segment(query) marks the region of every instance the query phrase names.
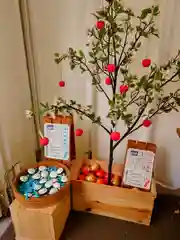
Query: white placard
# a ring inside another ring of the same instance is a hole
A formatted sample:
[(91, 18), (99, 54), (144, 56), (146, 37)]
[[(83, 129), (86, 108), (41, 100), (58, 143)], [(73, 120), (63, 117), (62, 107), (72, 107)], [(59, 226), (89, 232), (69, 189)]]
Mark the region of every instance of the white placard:
[(44, 126), (44, 135), (49, 139), (49, 143), (44, 149), (45, 153), (45, 157), (55, 159), (65, 160), (69, 160), (70, 138), (70, 129), (69, 125), (65, 124), (45, 123)]
[(123, 177), (123, 184), (126, 185), (144, 189), (149, 190), (150, 190), (152, 178), (153, 167), (155, 155), (152, 151), (129, 148), (127, 152), (125, 167)]

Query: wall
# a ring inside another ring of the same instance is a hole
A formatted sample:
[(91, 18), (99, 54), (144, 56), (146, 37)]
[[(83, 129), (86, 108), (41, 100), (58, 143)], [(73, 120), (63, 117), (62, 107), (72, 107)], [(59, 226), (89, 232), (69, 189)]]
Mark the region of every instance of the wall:
[[(55, 96), (59, 95), (69, 99), (74, 99), (81, 103), (85, 104), (94, 101), (96, 113), (106, 117), (107, 107), (103, 96), (94, 92), (88, 81), (88, 76), (83, 76), (77, 71), (71, 72), (65, 62), (61, 67), (57, 67), (53, 61), (53, 53), (58, 51), (64, 53), (69, 46), (77, 48), (82, 48), (87, 40), (86, 33), (87, 27), (94, 23), (90, 14), (104, 2), (100, 0), (80, 0), (76, 1), (70, 0), (62, 1), (54, 0), (50, 1), (46, 0), (29, 0), (30, 17), (33, 37), (33, 42), (36, 65), (39, 95), (41, 101), (47, 100), (52, 102)], [(170, 115), (158, 117), (153, 121), (153, 125), (149, 130), (142, 129), (129, 137), (136, 139), (154, 141), (158, 147), (156, 167), (156, 175), (157, 179), (174, 187), (180, 187), (180, 179), (179, 175), (180, 167), (178, 154), (179, 150), (179, 140), (176, 135), (175, 131), (179, 123), (179, 113), (174, 113)], [(160, 40), (149, 39), (143, 46), (142, 51), (138, 54), (132, 67), (133, 71), (140, 74), (142, 73), (142, 69), (140, 65), (140, 60), (148, 55), (151, 58), (157, 63), (161, 63), (170, 57), (175, 51), (179, 47), (178, 38), (180, 30), (174, 27), (179, 20), (178, 13), (180, 9), (180, 3), (176, 0), (170, 1), (166, 0), (146, 1), (142, 0), (136, 1), (128, 0), (126, 4), (132, 6), (134, 10), (138, 12), (142, 8), (150, 5), (154, 2), (160, 4), (161, 10), (161, 16), (157, 21), (160, 30), (161, 36)], [(105, 132), (100, 129), (93, 126), (92, 146), (94, 155), (101, 159), (108, 159), (109, 139)], [(77, 140), (78, 155), (83, 155), (85, 150), (88, 148), (89, 130), (91, 130), (91, 126), (88, 121), (81, 122), (76, 117), (76, 126), (81, 126), (86, 129), (85, 135), (81, 138)], [(127, 140), (122, 143), (116, 151), (115, 156), (115, 161), (123, 162)], [(58, 88), (57, 83), (62, 77), (66, 82), (66, 88), (62, 89)], [(119, 125), (121, 133), (125, 130), (123, 126)], [(106, 124), (109, 124), (107, 120), (103, 118)], [(171, 86), (172, 89), (178, 87), (176, 86)], [(169, 128), (169, 133), (166, 132)]]
[(29, 90), (28, 77), (25, 54), (22, 35), (20, 18), (18, 4), (18, 0), (10, 1), (12, 0), (0, 0), (0, 76), (0, 105), (1, 109), (0, 114), (0, 180), (2, 180), (5, 169), (11, 167), (13, 163), (20, 161), (24, 164), (27, 164), (35, 161), (35, 138), (33, 122), (25, 119), (25, 110), (31, 108), (30, 94)]

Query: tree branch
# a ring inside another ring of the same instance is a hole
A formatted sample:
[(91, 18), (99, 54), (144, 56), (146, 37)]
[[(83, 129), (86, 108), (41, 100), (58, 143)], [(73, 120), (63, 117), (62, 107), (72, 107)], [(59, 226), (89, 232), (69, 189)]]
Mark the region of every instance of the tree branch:
[(91, 120), (93, 122), (97, 124), (103, 128), (109, 135), (110, 133), (110, 132), (102, 123), (96, 122), (94, 120), (91, 116), (80, 109), (79, 109), (64, 102), (63, 103), (66, 107), (71, 109), (77, 112), (78, 113), (79, 113), (85, 116)]

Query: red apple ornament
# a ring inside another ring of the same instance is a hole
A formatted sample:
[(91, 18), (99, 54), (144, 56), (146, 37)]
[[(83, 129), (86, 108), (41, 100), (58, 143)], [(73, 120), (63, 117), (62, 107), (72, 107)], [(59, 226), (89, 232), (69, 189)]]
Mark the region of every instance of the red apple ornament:
[(100, 30), (104, 28), (105, 24), (105, 22), (103, 21), (97, 21), (96, 23), (96, 27)]
[(83, 129), (79, 129), (81, 128), (77, 129), (76, 128), (75, 135), (78, 136), (82, 136), (83, 132)]
[(109, 77), (108, 76), (105, 80), (105, 84), (107, 85), (111, 85), (112, 83), (112, 79)]
[(120, 138), (120, 133), (118, 132), (112, 132), (111, 135), (111, 140), (116, 141), (118, 141)]
[(128, 85), (121, 85), (120, 88), (120, 93), (123, 94), (127, 92), (129, 88)]
[(143, 126), (146, 127), (148, 127), (152, 125), (152, 121), (148, 119), (145, 119), (143, 122)]
[(117, 67), (113, 64), (108, 64), (106, 68), (109, 73), (115, 72), (116, 68)]
[(47, 146), (49, 143), (49, 139), (46, 137), (42, 137), (44, 138), (40, 138), (40, 146)]
[(142, 62), (142, 66), (145, 67), (149, 67), (151, 64), (151, 59), (143, 59)]
[(64, 87), (65, 86), (65, 82), (63, 81), (59, 81), (59, 87)]

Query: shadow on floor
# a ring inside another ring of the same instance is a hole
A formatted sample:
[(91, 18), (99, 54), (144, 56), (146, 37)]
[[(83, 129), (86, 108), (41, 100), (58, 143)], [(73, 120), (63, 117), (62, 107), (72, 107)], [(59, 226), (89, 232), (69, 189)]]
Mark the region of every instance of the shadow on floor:
[(159, 196), (156, 201), (151, 226), (149, 227), (127, 222), (105, 217), (89, 214), (88, 213), (72, 212), (69, 217), (64, 231), (60, 240), (169, 240), (169, 239), (173, 240), (180, 239), (180, 214), (174, 214), (175, 209), (180, 209), (180, 198), (176, 197), (168, 196)]

